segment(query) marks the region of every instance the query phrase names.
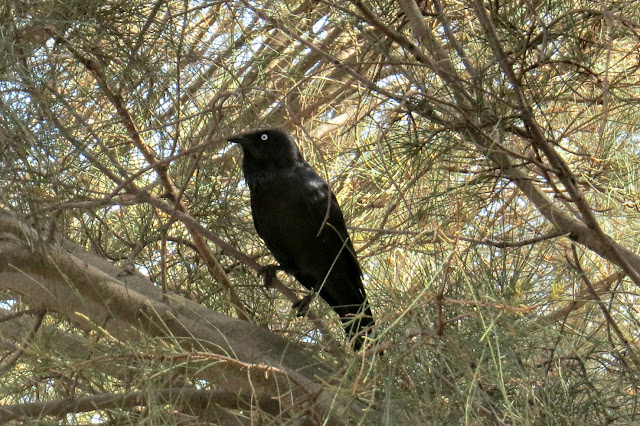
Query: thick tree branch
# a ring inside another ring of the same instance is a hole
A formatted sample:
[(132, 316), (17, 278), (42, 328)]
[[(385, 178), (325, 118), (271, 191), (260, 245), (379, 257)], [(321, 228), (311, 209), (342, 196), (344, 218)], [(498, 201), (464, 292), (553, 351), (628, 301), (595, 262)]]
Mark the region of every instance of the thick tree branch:
[[(197, 375), (233, 392), (254, 392), (260, 395), (276, 397), (289, 391), (303, 399), (312, 399), (320, 415), (336, 409), (335, 400), (314, 378), (328, 376), (326, 366), (307, 355), (291, 342), (257, 326), (216, 313), (184, 298), (173, 294), (163, 295), (161, 291), (141, 275), (127, 273), (103, 260), (82, 250), (70, 242), (65, 242), (64, 247), (45, 244), (36, 231), (24, 226), (19, 220), (3, 215), (0, 226), (0, 289), (19, 294), (31, 304), (63, 315), (79, 327), (89, 330), (99, 323), (111, 336), (124, 341), (137, 342), (141, 333), (157, 337), (171, 337), (187, 351), (206, 351), (228, 357), (229, 361), (204, 363), (202, 359), (198, 361)], [(248, 374), (253, 365), (263, 365), (281, 372), (277, 374)], [(341, 410), (344, 415), (357, 415), (358, 408), (347, 404)]]
[[(26, 420), (50, 416), (58, 417), (71, 413), (78, 413), (109, 409), (127, 410), (139, 406), (165, 405), (170, 404), (179, 407), (180, 411), (193, 415), (202, 415), (205, 410), (209, 409), (222, 408), (240, 410), (252, 410), (252, 398), (250, 394), (239, 395), (225, 390), (207, 390), (180, 388), (169, 388), (140, 392), (131, 392), (124, 394), (100, 394), (78, 397), (70, 397), (57, 400), (7, 405), (0, 406), (0, 423), (5, 423), (15, 419)], [(277, 400), (263, 397), (254, 402), (259, 405), (260, 409), (273, 415), (279, 414), (280, 408)]]
[[(578, 185), (575, 176), (567, 164), (548, 141), (536, 120), (535, 115), (527, 99), (521, 84), (500, 42), (495, 28), (481, 0), (474, 0), (474, 6), (476, 15), (480, 21), (498, 62), (502, 70), (511, 84), (520, 108), (521, 117), (529, 131), (530, 141), (544, 153), (551, 166), (557, 170), (557, 176), (564, 186), (581, 215), (582, 220), (593, 246), (597, 244), (598, 250), (593, 249), (611, 261), (620, 266), (636, 285), (640, 286), (640, 269), (637, 262), (631, 262), (629, 258), (630, 251), (624, 250), (608, 236), (604, 233)], [(638, 260), (637, 256), (633, 256)]]

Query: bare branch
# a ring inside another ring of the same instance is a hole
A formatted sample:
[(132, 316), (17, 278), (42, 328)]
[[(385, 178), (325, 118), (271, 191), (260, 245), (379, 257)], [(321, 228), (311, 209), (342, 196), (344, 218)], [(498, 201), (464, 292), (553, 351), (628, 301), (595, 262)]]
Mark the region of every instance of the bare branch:
[[(252, 396), (248, 394), (237, 394), (224, 390), (211, 390), (180, 388), (171, 388), (167, 389), (157, 389), (150, 392), (131, 392), (123, 394), (100, 394), (47, 401), (0, 406), (0, 422), (7, 422), (18, 419), (24, 420), (38, 418), (45, 416), (59, 417), (69, 413), (78, 413), (109, 409), (116, 409), (127, 410), (133, 407), (172, 404), (182, 408), (186, 413), (197, 414), (209, 408), (217, 407), (240, 410), (250, 410), (252, 406)], [(262, 410), (276, 416), (279, 412), (279, 404), (276, 400), (262, 396), (257, 402)]]

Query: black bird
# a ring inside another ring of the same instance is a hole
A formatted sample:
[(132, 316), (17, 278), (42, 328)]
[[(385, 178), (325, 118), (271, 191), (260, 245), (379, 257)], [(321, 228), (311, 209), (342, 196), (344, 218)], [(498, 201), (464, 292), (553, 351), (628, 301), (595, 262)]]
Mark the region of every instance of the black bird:
[(361, 270), (351, 241), (348, 234), (340, 206), (328, 185), (303, 158), (298, 148), (288, 133), (278, 129), (255, 130), (230, 138), (229, 141), (240, 144), (244, 152), (243, 169), (245, 180), (250, 190), (252, 215), (256, 230), (280, 265), (263, 266), (262, 271), (267, 287), (278, 269), (293, 275), (311, 293), (294, 305), (300, 315), (304, 314), (315, 293), (319, 293), (341, 318), (346, 332), (355, 350), (359, 350), (364, 341), (365, 330), (375, 324), (366, 296), (361, 277)]

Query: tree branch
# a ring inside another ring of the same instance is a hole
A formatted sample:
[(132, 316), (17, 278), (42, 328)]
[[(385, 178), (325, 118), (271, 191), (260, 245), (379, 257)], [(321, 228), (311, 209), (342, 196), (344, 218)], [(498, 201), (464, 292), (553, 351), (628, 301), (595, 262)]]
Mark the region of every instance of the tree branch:
[(604, 233), (578, 185), (575, 177), (569, 167), (548, 141), (536, 120), (532, 109), (527, 100), (520, 81), (517, 77), (508, 58), (501, 45), (495, 28), (481, 0), (474, 0), (474, 9), (502, 70), (511, 84), (519, 105), (522, 119), (528, 128), (530, 139), (545, 155), (552, 167), (557, 170), (556, 174), (566, 189), (581, 215), (582, 221), (586, 227), (591, 239), (598, 243), (600, 254), (606, 253), (605, 257), (620, 266), (636, 285), (640, 286), (640, 268), (633, 265), (628, 259), (627, 253), (620, 250), (620, 246)]
[(169, 388), (146, 391), (131, 392), (123, 394), (100, 394), (77, 397), (71, 397), (49, 401), (4, 405), (0, 406), (0, 423), (4, 423), (18, 419), (22, 420), (36, 418), (41, 420), (44, 416), (60, 417), (70, 413), (77, 413), (111, 409), (127, 410), (139, 406), (160, 406), (168, 404), (180, 407), (180, 410), (191, 414), (195, 414), (208, 408), (218, 407), (237, 410), (250, 410), (255, 408), (254, 403), (257, 403), (261, 410), (276, 416), (280, 412), (279, 401), (264, 396), (253, 402), (251, 394), (238, 394), (224, 390), (210, 390), (179, 388)]
[[(252, 324), (216, 313), (189, 300), (173, 294), (166, 295), (140, 274), (130, 274), (85, 251), (68, 241), (62, 246), (45, 244), (36, 231), (27, 227), (18, 220), (2, 213), (0, 220), (0, 289), (19, 294), (30, 304), (65, 315), (73, 323), (84, 330), (92, 330), (97, 323), (113, 337), (124, 341), (137, 342), (142, 334), (176, 340), (187, 351), (206, 351), (238, 361), (230, 362), (199, 361), (196, 376), (213, 382), (233, 392), (255, 392), (259, 395), (277, 397), (289, 391), (298, 398), (314, 400), (314, 410), (322, 416), (330, 412), (339, 415), (360, 415), (357, 403), (336, 406), (335, 398), (320, 384), (316, 382), (316, 377), (328, 377), (328, 365), (308, 355), (292, 342)], [(283, 374), (246, 374), (251, 365), (261, 365), (278, 369)]]

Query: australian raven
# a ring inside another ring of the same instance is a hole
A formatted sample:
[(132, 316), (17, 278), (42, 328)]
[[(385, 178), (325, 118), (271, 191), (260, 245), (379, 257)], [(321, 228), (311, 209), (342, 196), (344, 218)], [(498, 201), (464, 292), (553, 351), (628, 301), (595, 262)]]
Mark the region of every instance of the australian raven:
[(290, 273), (312, 293), (294, 305), (302, 315), (313, 297), (316, 292), (338, 313), (355, 350), (359, 350), (364, 340), (361, 332), (375, 324), (366, 296), (361, 277), (361, 270), (351, 241), (348, 235), (342, 212), (334, 195), (327, 184), (304, 159), (289, 134), (280, 129), (268, 129), (248, 132), (228, 139), (241, 145), (244, 154), (243, 169), (245, 180), (250, 190), (252, 215), (257, 232), (280, 265), (263, 268), (266, 285), (277, 269)]

